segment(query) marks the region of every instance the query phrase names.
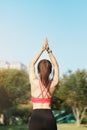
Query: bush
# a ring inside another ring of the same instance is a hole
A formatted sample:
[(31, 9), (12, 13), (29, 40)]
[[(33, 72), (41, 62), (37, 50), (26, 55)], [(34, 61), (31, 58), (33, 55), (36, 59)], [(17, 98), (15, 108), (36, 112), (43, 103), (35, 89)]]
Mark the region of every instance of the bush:
[(87, 124), (87, 117), (86, 117), (82, 120), (82, 124)]
[(19, 106), (14, 106), (16, 107), (11, 107), (13, 108), (9, 109), (10, 110), (5, 113), (5, 124), (7, 125), (18, 124), (19, 125), (28, 123), (29, 119), (29, 118), (31, 115), (32, 110), (28, 108), (24, 108)]
[(13, 116), (17, 117), (22, 120), (20, 121), (25, 124), (28, 122), (29, 117), (31, 114), (31, 110), (28, 108), (23, 108), (19, 106), (18, 107), (14, 107), (11, 111)]

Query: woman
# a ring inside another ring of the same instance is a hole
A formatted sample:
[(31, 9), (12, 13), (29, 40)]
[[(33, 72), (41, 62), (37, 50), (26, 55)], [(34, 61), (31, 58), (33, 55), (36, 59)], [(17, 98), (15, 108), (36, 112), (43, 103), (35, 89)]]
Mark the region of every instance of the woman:
[[(30, 63), (29, 70), (29, 75), (31, 87), (31, 98), (33, 105), (33, 110), (31, 118), (29, 124), (29, 130), (57, 130), (56, 122), (51, 109), (52, 98), (54, 94), (56, 87), (56, 86), (58, 83), (59, 71), (58, 64), (53, 54), (48, 45), (48, 42), (47, 37), (40, 51), (35, 56)], [(42, 54), (45, 50), (46, 50), (48, 54), (51, 61), (44, 59), (39, 62), (37, 67), (39, 76), (39, 79), (37, 76), (35, 72), (35, 66), (38, 60)], [(52, 79), (49, 78), (50, 75), (52, 71), (52, 65), (53, 67), (54, 73)]]

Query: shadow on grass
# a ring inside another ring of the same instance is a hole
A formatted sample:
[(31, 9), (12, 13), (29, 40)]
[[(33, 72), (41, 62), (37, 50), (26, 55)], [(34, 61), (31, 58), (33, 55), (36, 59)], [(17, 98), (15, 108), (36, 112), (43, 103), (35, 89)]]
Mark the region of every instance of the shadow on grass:
[(12, 126), (0, 126), (0, 130), (28, 130), (28, 126), (26, 125), (20, 126), (14, 125)]

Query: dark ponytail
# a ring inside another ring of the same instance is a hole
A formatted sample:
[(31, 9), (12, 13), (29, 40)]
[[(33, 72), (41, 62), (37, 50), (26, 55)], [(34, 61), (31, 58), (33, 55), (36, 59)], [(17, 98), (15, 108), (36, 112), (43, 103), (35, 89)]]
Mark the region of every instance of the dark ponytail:
[(49, 82), (49, 76), (52, 70), (52, 65), (50, 61), (45, 59), (41, 60), (38, 64), (38, 72), (40, 76), (40, 79), (44, 86), (47, 87), (47, 86)]

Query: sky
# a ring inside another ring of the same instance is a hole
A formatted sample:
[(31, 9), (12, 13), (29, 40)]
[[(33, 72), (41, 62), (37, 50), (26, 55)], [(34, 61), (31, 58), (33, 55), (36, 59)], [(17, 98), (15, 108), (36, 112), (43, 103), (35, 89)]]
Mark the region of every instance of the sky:
[[(62, 75), (68, 72), (68, 70), (76, 71), (78, 69), (83, 70), (81, 69), (85, 69), (87, 70), (87, 21), (87, 0), (0, 0), (0, 60), (11, 62), (15, 61), (19, 61), (23, 63), (28, 67), (28, 65), (31, 60), (34, 56), (41, 48), (46, 37), (48, 37), (48, 42), (51, 49), (58, 62), (60, 71), (60, 75)], [(49, 58), (46, 52), (44, 52), (42, 56), (39, 58)]]

